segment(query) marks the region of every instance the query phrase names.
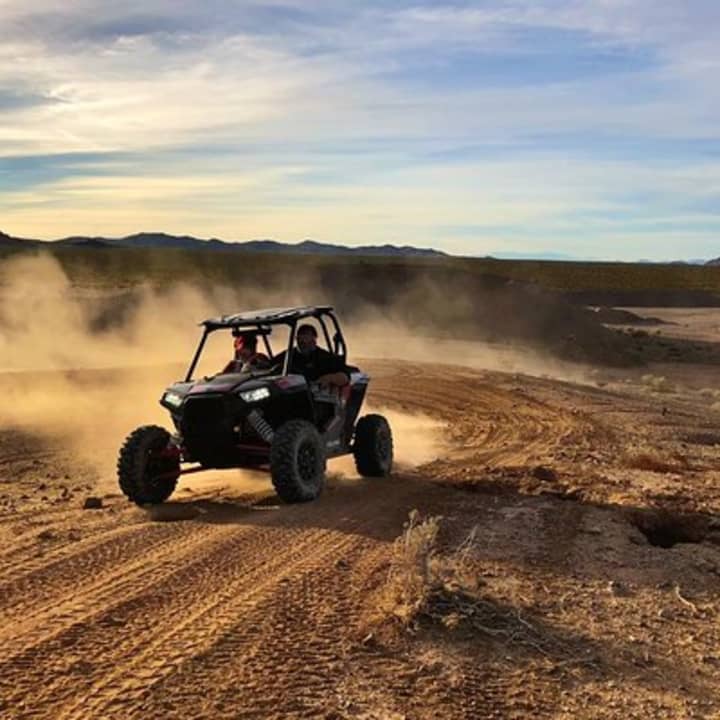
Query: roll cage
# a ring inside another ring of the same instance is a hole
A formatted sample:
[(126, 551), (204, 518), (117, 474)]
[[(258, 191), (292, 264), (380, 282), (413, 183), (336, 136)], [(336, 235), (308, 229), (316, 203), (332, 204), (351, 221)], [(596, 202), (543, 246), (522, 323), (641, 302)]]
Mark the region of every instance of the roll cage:
[[(203, 333), (185, 378), (185, 382), (190, 382), (203, 350), (208, 337), (211, 333), (224, 329), (253, 332), (262, 337), (269, 358), (275, 357), (268, 339), (274, 325), (286, 325), (290, 330), (283, 366), (281, 370), (282, 376), (287, 375), (296, 337), (297, 326), (300, 321), (309, 318), (315, 319), (320, 326), (328, 348), (346, 363), (347, 357), (347, 346), (333, 306), (304, 306), (304, 307), (278, 308), (250, 311), (208, 319), (199, 324), (203, 327)], [(330, 331), (327, 324), (331, 325)]]

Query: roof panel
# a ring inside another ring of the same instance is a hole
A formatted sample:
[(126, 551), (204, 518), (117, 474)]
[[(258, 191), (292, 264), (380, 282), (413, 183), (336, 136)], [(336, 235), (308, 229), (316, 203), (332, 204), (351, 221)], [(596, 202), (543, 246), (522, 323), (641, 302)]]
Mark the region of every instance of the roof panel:
[(261, 324), (278, 324), (291, 322), (305, 317), (309, 317), (333, 310), (332, 306), (322, 305), (320, 306), (306, 306), (283, 308), (271, 308), (247, 311), (222, 316), (205, 320), (201, 324), (210, 329), (250, 326)]

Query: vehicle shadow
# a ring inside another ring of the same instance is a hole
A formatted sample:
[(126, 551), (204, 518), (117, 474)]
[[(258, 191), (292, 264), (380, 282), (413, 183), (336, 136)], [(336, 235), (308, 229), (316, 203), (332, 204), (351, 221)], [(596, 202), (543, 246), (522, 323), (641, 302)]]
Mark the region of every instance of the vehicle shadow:
[[(524, 701), (533, 703), (533, 716), (546, 716), (541, 710), (550, 711), (562, 703), (561, 695), (582, 697), (587, 707), (606, 702), (612, 694), (607, 687), (617, 685), (627, 704), (633, 705), (633, 693), (647, 691), (665, 698), (670, 695), (697, 702), (715, 702), (716, 685), (709, 677), (699, 677), (690, 667), (679, 667), (674, 659), (663, 656), (648, 645), (633, 638), (620, 640), (579, 631), (557, 621), (545, 618), (531, 607), (486, 596), (445, 593), (436, 599), (408, 642), (427, 641), (437, 646), (447, 646), (448, 640), (453, 643), (455, 660), (461, 661), (465, 676), (484, 675), (492, 668), (493, 677), (502, 685), (502, 675), (516, 678), (518, 673), (527, 672), (532, 681), (525, 685)], [(448, 629), (447, 618), (460, 607), (465, 609), (454, 616), (452, 626)], [(451, 692), (448, 701), (455, 703)], [(596, 717), (592, 713), (582, 717)]]
[[(449, 545), (475, 527), (485, 541), (477, 546), (478, 559), (527, 567), (606, 581), (620, 580), (637, 586), (662, 584), (675, 569), (689, 587), (720, 592), (720, 573), (692, 572), (694, 565), (720, 568), (720, 519), (709, 513), (679, 509), (672, 501), (663, 506), (614, 503), (588, 499), (580, 492), (560, 484), (530, 491), (520, 482), (509, 482), (490, 476), (461, 483), (426, 477), (419, 473), (398, 473), (387, 479), (356, 479), (330, 476), (321, 497), (310, 503), (287, 505), (273, 492), (271, 485), (253, 492), (232, 493), (231, 488), (211, 497), (179, 498), (146, 510), (150, 521), (191, 521), (206, 524), (224, 524), (304, 527), (360, 536), (391, 544), (402, 534), (411, 512), (416, 511), (422, 517), (442, 517)], [(574, 562), (580, 557), (582, 568)]]
[(422, 513), (432, 513), (434, 508), (447, 494), (447, 490), (413, 476), (396, 474), (387, 479), (367, 479), (330, 476), (321, 496), (313, 502), (287, 505), (275, 494), (268, 477), (267, 486), (254, 492), (233, 492), (231, 484), (209, 497), (183, 497), (181, 489), (172, 499), (161, 505), (145, 507), (148, 520), (158, 522), (191, 521), (198, 523), (277, 526), (282, 528), (303, 526), (365, 537), (390, 543), (400, 535), (411, 510), (415, 509)]

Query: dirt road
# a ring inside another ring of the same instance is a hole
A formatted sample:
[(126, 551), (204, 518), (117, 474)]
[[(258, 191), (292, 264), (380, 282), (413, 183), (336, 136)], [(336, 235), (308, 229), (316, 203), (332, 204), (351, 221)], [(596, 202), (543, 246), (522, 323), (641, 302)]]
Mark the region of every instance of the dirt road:
[[(437, 417), (445, 424), (441, 457), (384, 481), (363, 481), (334, 474), (318, 503), (281, 507), (266, 482), (223, 476), (222, 486), (191, 483), (158, 511), (147, 512), (106, 491), (101, 509), (82, 510), (83, 499), (97, 492), (98, 474), (55, 441), (19, 428), (0, 430), (0, 718), (335, 718), (718, 717), (720, 678), (720, 533), (714, 519), (720, 508), (720, 413), (701, 395), (662, 394), (642, 386), (601, 388), (461, 368), (380, 362), (373, 364), (372, 404), (412, 416), (420, 412)], [(476, 525), (479, 539), (473, 557), (483, 595), (483, 622), (471, 628), (426, 619), (411, 633), (382, 618), (376, 600), (386, 580), (393, 544), (413, 508), (425, 515), (443, 515), (441, 547), (450, 547)]]

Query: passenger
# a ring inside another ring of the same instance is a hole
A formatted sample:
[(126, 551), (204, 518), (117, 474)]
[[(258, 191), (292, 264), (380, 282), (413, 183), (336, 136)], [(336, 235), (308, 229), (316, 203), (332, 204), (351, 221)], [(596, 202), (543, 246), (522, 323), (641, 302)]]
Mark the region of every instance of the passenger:
[(234, 333), (234, 359), (229, 362), (222, 372), (225, 373), (247, 373), (256, 370), (264, 370), (272, 366), (268, 356), (257, 351), (257, 335), (254, 333)]
[[(303, 375), (308, 382), (312, 382), (339, 387), (347, 385), (350, 380), (348, 371), (342, 358), (317, 346), (317, 330), (312, 324), (303, 324), (298, 329), (296, 335), (296, 347), (292, 351), (288, 373)], [(286, 350), (275, 358), (274, 363), (283, 366), (285, 360)]]

